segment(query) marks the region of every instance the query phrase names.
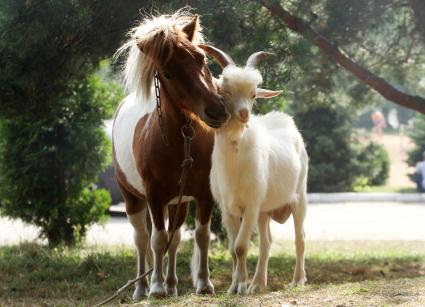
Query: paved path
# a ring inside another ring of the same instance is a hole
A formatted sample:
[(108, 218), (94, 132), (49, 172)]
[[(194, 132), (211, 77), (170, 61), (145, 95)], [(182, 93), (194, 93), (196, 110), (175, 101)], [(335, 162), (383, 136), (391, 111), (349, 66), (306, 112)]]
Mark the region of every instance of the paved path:
[[(333, 204), (313, 204), (309, 206), (305, 227), (308, 240), (421, 240), (425, 241), (425, 204), (381, 203), (335, 203)], [(113, 217), (103, 226), (95, 225), (89, 230), (87, 240), (88, 244), (132, 244), (132, 229), (125, 217)], [(15, 244), (21, 241), (31, 241), (37, 239), (37, 229), (32, 226), (25, 225), (20, 221), (12, 221), (5, 218), (0, 218), (0, 245)], [(289, 219), (287, 223), (283, 225), (272, 222), (272, 232), (274, 241), (293, 239), (294, 235), (292, 219)], [(186, 232), (183, 238), (190, 238), (190, 233)]]

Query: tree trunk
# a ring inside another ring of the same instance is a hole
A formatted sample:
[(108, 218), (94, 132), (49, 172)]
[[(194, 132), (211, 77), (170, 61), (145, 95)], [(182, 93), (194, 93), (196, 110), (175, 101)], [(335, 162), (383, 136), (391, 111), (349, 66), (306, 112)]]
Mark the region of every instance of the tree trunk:
[[(400, 91), (381, 78), (377, 76), (352, 60), (341, 50), (334, 44), (325, 37), (311, 28), (309, 24), (300, 18), (292, 15), (281, 6), (278, 0), (261, 0), (262, 5), (266, 8), (283, 23), (283, 25), (308, 39), (329, 57), (350, 72), (362, 82), (368, 85), (387, 99), (401, 106), (415, 110), (425, 114), (425, 98), (418, 96), (410, 95)], [(413, 2), (417, 0), (410, 0)]]

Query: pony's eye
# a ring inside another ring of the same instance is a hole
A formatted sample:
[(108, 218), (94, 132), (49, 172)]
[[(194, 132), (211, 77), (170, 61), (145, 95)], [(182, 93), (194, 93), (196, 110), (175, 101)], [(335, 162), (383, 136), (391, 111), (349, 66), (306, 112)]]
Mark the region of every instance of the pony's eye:
[(256, 97), (255, 93), (252, 97), (252, 99), (255, 99)]
[(164, 73), (164, 77), (169, 80), (171, 79), (171, 77), (169, 73)]

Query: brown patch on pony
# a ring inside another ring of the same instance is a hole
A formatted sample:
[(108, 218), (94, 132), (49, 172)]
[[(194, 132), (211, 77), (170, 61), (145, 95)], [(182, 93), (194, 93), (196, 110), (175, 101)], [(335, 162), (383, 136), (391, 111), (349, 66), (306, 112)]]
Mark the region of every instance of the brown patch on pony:
[(284, 205), (284, 206), (274, 210), (269, 213), (270, 217), (275, 221), (281, 224), (284, 224), (291, 214), (291, 209), (289, 204)]

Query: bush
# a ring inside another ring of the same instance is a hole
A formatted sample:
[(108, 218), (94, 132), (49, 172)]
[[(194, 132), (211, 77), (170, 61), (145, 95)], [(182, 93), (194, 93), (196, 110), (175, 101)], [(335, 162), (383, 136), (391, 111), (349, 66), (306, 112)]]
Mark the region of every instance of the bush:
[(109, 194), (102, 190), (90, 190), (89, 186), (97, 177), (102, 168), (106, 166), (106, 158), (110, 145), (101, 127), (103, 114), (103, 105), (96, 105), (93, 99), (94, 89), (88, 80), (82, 84), (77, 83), (71, 84), (66, 93), (52, 104), (43, 117), (29, 119), (3, 119), (1, 133), (2, 144), (0, 155), (0, 194), (3, 199), (1, 213), (41, 227), (41, 235), (48, 239), (50, 246), (62, 243), (72, 244), (84, 236), (88, 225), (104, 220), (106, 210), (110, 202)]
[(354, 143), (353, 146), (354, 154), (352, 162), (356, 175), (356, 180), (353, 187), (356, 188), (367, 186), (373, 186), (384, 185), (389, 176), (390, 161), (388, 154), (382, 145), (371, 142), (371, 143), (365, 145), (361, 143)]
[(354, 175), (351, 164), (353, 152), (350, 146), (350, 121), (349, 116), (345, 110), (341, 107), (335, 107), (323, 105), (313, 105), (308, 108), (295, 111), (295, 120), (304, 138), (310, 160), (309, 163), (308, 188), (309, 192), (335, 192), (351, 190), (354, 180)]
[(423, 153), (425, 150), (425, 116), (421, 114), (417, 114), (414, 120), (414, 130), (409, 133), (409, 136), (413, 141), (415, 145), (413, 149), (408, 152), (408, 164), (412, 166), (416, 166), (416, 163), (423, 160)]
[(89, 188), (107, 162), (107, 153), (111, 148), (101, 128), (102, 120), (112, 115), (110, 101), (121, 95), (117, 85), (109, 92), (109, 85), (105, 87), (100, 78), (90, 76), (100, 60), (113, 54), (130, 25), (138, 14), (141, 3), (137, 1), (73, 1), (58, 0), (54, 1), (0, 1), (0, 111), (0, 185), (1, 213), (14, 217), (20, 217), (25, 221), (40, 226), (42, 235), (53, 245), (64, 242), (70, 245), (83, 236), (89, 224), (105, 219), (105, 210), (109, 203), (109, 199), (105, 191), (93, 190)]
[(312, 106), (295, 111), (295, 119), (307, 145), (307, 151), (310, 159), (309, 166), (308, 188), (309, 192), (336, 192), (351, 191), (356, 187), (360, 185), (376, 185), (383, 184), (388, 177), (389, 169), (389, 158), (384, 148), (380, 145), (372, 143), (365, 145), (358, 143), (354, 143), (351, 139), (351, 122), (349, 114), (344, 108), (334, 105), (330, 106), (326, 105), (312, 105)]

